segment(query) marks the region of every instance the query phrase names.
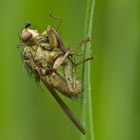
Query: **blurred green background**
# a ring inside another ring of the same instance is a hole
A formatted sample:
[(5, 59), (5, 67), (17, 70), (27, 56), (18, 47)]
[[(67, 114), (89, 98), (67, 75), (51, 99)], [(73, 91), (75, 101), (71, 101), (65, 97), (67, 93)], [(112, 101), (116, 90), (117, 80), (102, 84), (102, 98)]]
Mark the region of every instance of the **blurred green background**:
[[(0, 0), (0, 60), (0, 140), (72, 140), (80, 140), (80, 133), (68, 119), (47, 91), (43, 92), (36, 86), (34, 81), (29, 78), (23, 68), (21, 57), (21, 51), (16, 48), (16, 46), (19, 42), (19, 35), (24, 26), (24, 22), (31, 21), (32, 23), (32, 27), (43, 31), (46, 27), (48, 23), (54, 27), (58, 24), (55, 20), (49, 18), (48, 13), (51, 10), (54, 14), (63, 18), (63, 21), (59, 30), (66, 46), (71, 47), (77, 44), (81, 40), (83, 39), (86, 0), (41, 0), (37, 1), (29, 0)], [(95, 136), (95, 140), (140, 140), (140, 61), (140, 41), (139, 37), (140, 33), (140, 0), (135, 0), (131, 1), (127, 0), (119, 0), (115, 1), (111, 0), (96, 0), (94, 19), (93, 24), (92, 45), (94, 49), (94, 56), (97, 58), (92, 63), (92, 89), (93, 113)], [(80, 100), (76, 101), (71, 101), (65, 98), (63, 98), (76, 114), (80, 120)]]

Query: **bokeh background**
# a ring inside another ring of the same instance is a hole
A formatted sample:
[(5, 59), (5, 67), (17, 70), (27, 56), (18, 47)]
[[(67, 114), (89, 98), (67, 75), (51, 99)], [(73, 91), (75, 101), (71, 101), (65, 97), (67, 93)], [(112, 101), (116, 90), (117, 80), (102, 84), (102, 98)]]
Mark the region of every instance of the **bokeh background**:
[[(47, 91), (44, 92), (36, 86), (35, 82), (28, 77), (23, 67), (21, 57), (21, 51), (16, 48), (16, 44), (20, 43), (19, 35), (24, 26), (24, 22), (31, 21), (32, 23), (32, 28), (37, 28), (40, 32), (44, 30), (48, 24), (52, 25), (54, 28), (57, 24), (56, 21), (49, 18), (48, 13), (51, 10), (54, 14), (63, 18), (63, 21), (59, 30), (66, 46), (70, 48), (77, 44), (81, 40), (83, 39), (86, 0), (35, 0), (0, 0), (0, 140), (72, 140), (79, 140), (81, 135), (79, 132), (68, 119), (51, 96)], [(91, 63), (92, 79), (92, 92), (94, 128), (95, 140), (140, 140), (140, 57), (140, 0), (119, 0), (115, 1), (111, 0), (96, 0), (94, 19), (93, 24), (92, 44), (94, 56), (97, 58)], [(80, 107), (81, 101), (71, 101), (62, 97), (72, 109), (80, 120)]]

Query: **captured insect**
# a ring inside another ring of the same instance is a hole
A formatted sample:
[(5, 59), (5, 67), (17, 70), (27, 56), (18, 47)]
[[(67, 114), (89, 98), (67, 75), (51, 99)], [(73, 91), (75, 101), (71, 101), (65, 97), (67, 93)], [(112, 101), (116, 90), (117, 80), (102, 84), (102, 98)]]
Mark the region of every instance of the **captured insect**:
[[(26, 23), (24, 28), (20, 36), (21, 41), (25, 44), (22, 53), (23, 60), (24, 66), (29, 74), (35, 75), (34, 76), (37, 82), (38, 81), (42, 81), (45, 86), (49, 91), (63, 110), (65, 113), (77, 128), (84, 134), (86, 133), (85, 130), (81, 124), (78, 120), (74, 115), (70, 109), (64, 102), (57, 93), (57, 91), (61, 93), (65, 96), (71, 99), (74, 99), (78, 97), (82, 93), (83, 89), (81, 83), (77, 80), (76, 75), (76, 67), (85, 62), (93, 59), (92, 55), (91, 57), (79, 62), (76, 62), (76, 57), (75, 59), (74, 51), (64, 47), (63, 41), (57, 31), (59, 27), (61, 22), (61, 18), (54, 16), (50, 12), (50, 17), (60, 20), (58, 26), (56, 30), (49, 25), (48, 25), (46, 30), (42, 33), (41, 34), (37, 31), (39, 30), (34, 30), (30, 29), (31, 23)], [(83, 44), (85, 44), (90, 41), (87, 39), (77, 44), (79, 45), (74, 48), (77, 48)]]

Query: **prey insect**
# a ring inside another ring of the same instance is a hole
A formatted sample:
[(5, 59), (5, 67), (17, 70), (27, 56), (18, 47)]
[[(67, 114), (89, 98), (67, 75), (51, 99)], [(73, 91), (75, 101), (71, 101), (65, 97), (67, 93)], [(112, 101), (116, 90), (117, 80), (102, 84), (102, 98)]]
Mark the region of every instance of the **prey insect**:
[[(72, 50), (65, 48), (63, 42), (60, 37), (57, 31), (49, 25), (48, 25), (46, 30), (42, 33), (40, 34), (37, 30), (33, 30), (29, 28), (31, 24), (27, 23), (20, 36), (21, 41), (25, 44), (22, 54), (24, 65), (28, 72), (29, 73), (33, 74), (35, 77), (36, 81), (42, 81), (45, 86), (50, 92), (65, 113), (77, 128), (84, 134), (85, 134), (85, 130), (78, 120), (74, 115), (70, 109), (64, 102), (57, 93), (57, 91), (58, 91), (64, 95), (72, 99), (77, 97), (81, 94), (83, 89), (81, 83), (77, 80), (76, 75), (76, 67), (81, 64), (89, 60), (93, 59), (93, 57), (91, 57), (77, 63)], [(86, 44), (89, 40), (89, 39), (82, 41), (77, 47), (81, 46), (82, 44)], [(57, 29), (59, 28), (58, 26)]]

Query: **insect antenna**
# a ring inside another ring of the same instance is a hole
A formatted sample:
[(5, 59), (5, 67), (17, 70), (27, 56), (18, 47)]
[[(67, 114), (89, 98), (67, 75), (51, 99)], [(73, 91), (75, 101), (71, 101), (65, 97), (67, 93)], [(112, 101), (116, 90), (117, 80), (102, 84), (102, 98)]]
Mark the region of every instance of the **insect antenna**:
[(29, 22), (25, 23), (25, 27), (24, 28), (26, 29), (32, 25), (30, 24), (32, 23)]

